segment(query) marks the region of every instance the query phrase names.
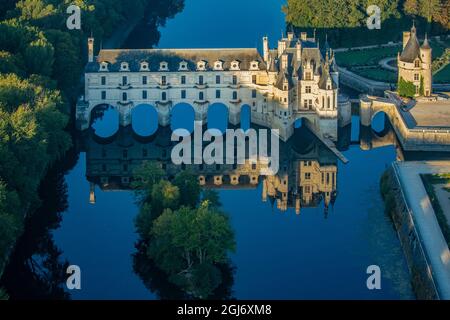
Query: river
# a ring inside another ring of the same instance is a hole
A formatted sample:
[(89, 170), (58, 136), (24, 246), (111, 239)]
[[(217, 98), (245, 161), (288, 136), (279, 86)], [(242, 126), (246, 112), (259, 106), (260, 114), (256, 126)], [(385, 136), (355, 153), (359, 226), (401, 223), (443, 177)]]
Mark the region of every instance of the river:
[[(295, 205), (288, 201), (285, 211), (278, 191), (262, 200), (265, 193), (263, 180), (255, 187), (218, 189), (223, 209), (230, 217), (237, 244), (236, 252), (231, 256), (232, 267), (226, 273), (222, 298), (253, 299), (414, 299), (406, 263), (392, 222), (384, 212), (384, 205), (379, 192), (379, 181), (384, 170), (397, 156), (398, 151), (394, 144), (363, 151), (358, 143), (360, 134), (359, 119), (354, 115), (351, 128), (347, 128), (340, 139), (341, 149), (350, 162), (346, 165), (332, 157), (320, 143), (307, 135), (296, 133), (298, 144), (293, 161), (311, 161), (318, 172), (324, 170), (336, 174), (333, 189), (320, 191), (320, 180), (310, 198), (302, 199), (300, 213), (296, 214)], [(57, 165), (49, 172), (40, 189), (42, 206), (28, 222), (25, 235), (21, 238), (1, 281), (13, 299), (29, 298), (88, 299), (144, 299), (177, 298), (177, 294), (161, 274), (140, 262), (135, 245), (138, 238), (134, 225), (134, 219), (139, 210), (133, 193), (112, 180), (105, 185), (93, 169), (102, 160), (95, 156), (103, 147), (91, 134), (75, 135), (75, 146), (62, 162)], [(265, 0), (263, 6), (259, 0), (187, 0), (183, 11), (161, 27), (158, 48), (207, 47), (260, 47), (261, 37), (268, 34), (273, 46), (285, 28), (281, 0)], [(79, 265), (82, 271), (82, 289), (69, 291), (65, 286), (67, 264)], [(381, 270), (381, 290), (368, 290), (366, 268), (371, 265), (379, 265)], [(117, 137), (104, 148), (114, 148), (124, 143), (140, 146), (140, 142), (128, 131), (121, 129)], [(383, 128), (387, 125), (383, 117), (377, 117), (373, 126)], [(143, 31), (141, 27), (130, 36), (137, 40)], [(95, 204), (90, 203), (90, 192), (93, 185), (95, 193)]]

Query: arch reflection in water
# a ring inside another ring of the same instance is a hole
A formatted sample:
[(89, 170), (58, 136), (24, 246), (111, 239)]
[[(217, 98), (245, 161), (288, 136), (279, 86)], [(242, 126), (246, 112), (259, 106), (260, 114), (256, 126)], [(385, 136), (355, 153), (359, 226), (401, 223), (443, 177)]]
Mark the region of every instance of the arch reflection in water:
[(91, 125), (96, 135), (102, 138), (108, 138), (112, 136), (118, 132), (119, 128), (119, 112), (112, 106), (105, 104), (103, 105), (99, 105), (93, 108), (91, 116)]
[(192, 133), (194, 129), (195, 116), (195, 112), (193, 107), (189, 104), (185, 103), (179, 103), (172, 108), (171, 113), (171, 127), (172, 131), (179, 129), (186, 129), (188, 132)]
[(241, 108), (241, 119), (240, 117), (241, 128), (245, 131), (249, 129), (251, 125), (251, 109), (249, 105), (243, 105)]
[(131, 120), (133, 131), (138, 135), (144, 137), (148, 137), (154, 134), (158, 129), (158, 114), (156, 109), (154, 106), (146, 104), (142, 104), (135, 107), (132, 111), (132, 122)]
[(210, 106), (209, 106), (207, 114), (208, 129), (217, 129), (224, 133), (228, 127), (229, 111), (226, 105), (221, 103), (215, 103)]
[(121, 128), (118, 134), (112, 142), (104, 144), (95, 139), (91, 135), (87, 135), (83, 144), (86, 149), (86, 175), (91, 185), (91, 192), (90, 201), (95, 203), (95, 184), (103, 190), (128, 190), (133, 179), (133, 172), (145, 161), (157, 161), (166, 172), (169, 177), (175, 176), (178, 172), (188, 169), (198, 176), (200, 185), (206, 188), (255, 188), (262, 183), (262, 201), (269, 201), (281, 211), (285, 211), (289, 208), (295, 208), (296, 213), (300, 213), (302, 207), (318, 206), (323, 200), (326, 211), (329, 205), (334, 203), (337, 193), (337, 158), (330, 150), (305, 129), (298, 133), (286, 143), (280, 143), (280, 170), (275, 176), (261, 176), (261, 171), (267, 167), (266, 163), (259, 162), (255, 163), (212, 165), (174, 165), (170, 157), (172, 148), (176, 144), (170, 141), (171, 130), (163, 127), (151, 141), (144, 142), (135, 140), (129, 128)]

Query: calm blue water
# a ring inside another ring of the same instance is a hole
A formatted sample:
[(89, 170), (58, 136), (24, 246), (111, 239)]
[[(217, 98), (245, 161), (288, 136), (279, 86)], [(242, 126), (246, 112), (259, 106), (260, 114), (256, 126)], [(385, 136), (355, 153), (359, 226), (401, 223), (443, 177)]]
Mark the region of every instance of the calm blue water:
[[(224, 189), (219, 191), (224, 211), (230, 215), (232, 226), (236, 234), (237, 250), (231, 257), (234, 268), (233, 297), (240, 299), (409, 299), (413, 296), (405, 261), (393, 225), (384, 213), (384, 207), (379, 191), (379, 183), (382, 172), (396, 157), (395, 147), (390, 146), (364, 152), (355, 143), (343, 152), (350, 162), (347, 166), (337, 161), (337, 198), (326, 215), (323, 200), (316, 207), (303, 207), (299, 216), (292, 208), (282, 213), (268, 201), (262, 202), (262, 184), (253, 189)], [(138, 211), (133, 194), (128, 191), (103, 191), (95, 186), (96, 204), (89, 204), (90, 185), (86, 178), (86, 153), (82, 151), (75, 166), (66, 176), (68, 207), (62, 214), (61, 224), (52, 234), (56, 247), (61, 250), (61, 259), (80, 266), (82, 271), (82, 290), (69, 292), (72, 299), (158, 299), (158, 295), (147, 288), (133, 270), (133, 257), (137, 238), (133, 221)], [(259, 44), (261, 37), (268, 34), (273, 44), (284, 29), (284, 22), (280, 7), (284, 1), (270, 0), (261, 1), (255, 0), (237, 1), (187, 0), (185, 9), (163, 28), (159, 47), (252, 47)], [(150, 135), (155, 128), (151, 124), (152, 112), (147, 109), (133, 118), (134, 130), (142, 136)], [(369, 291), (366, 286), (366, 267), (376, 264), (382, 268), (382, 291)], [(107, 136), (116, 132), (116, 128), (100, 121), (96, 126), (96, 134)], [(355, 116), (351, 134), (353, 142), (359, 138), (359, 119)], [(384, 119), (376, 118), (374, 126), (383, 128)], [(187, 123), (180, 120), (173, 127), (181, 127)], [(115, 118), (107, 114), (103, 119)]]

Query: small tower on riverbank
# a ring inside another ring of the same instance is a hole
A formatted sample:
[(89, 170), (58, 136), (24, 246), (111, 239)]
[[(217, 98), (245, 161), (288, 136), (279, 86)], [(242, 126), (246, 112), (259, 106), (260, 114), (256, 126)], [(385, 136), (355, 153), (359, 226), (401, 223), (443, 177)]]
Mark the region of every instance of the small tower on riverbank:
[(414, 85), (415, 91), (415, 96), (422, 96), (429, 97), (432, 93), (432, 50), (429, 44), (427, 36), (426, 35), (422, 46), (420, 46), (415, 25), (413, 24), (410, 32), (403, 32), (403, 50), (401, 54), (399, 53), (397, 60), (398, 68), (398, 77), (399, 83), (401, 80)]

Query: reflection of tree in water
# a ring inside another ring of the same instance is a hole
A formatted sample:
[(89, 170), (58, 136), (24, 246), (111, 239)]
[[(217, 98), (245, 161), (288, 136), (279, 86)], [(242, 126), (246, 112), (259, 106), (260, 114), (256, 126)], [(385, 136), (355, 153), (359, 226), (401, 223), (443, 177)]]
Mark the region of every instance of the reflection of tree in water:
[(63, 290), (67, 277), (66, 270), (69, 264), (68, 262), (59, 260), (62, 252), (55, 245), (51, 232), (59, 227), (62, 217), (62, 213), (68, 209), (67, 194), (67, 186), (64, 178), (65, 172), (76, 164), (79, 153), (72, 149), (67, 152), (66, 158), (49, 170), (42, 182), (39, 189), (39, 196), (42, 201), (39, 208), (31, 214), (26, 220), (25, 232), (18, 241), (13, 254), (0, 282), (0, 286), (4, 287), (11, 299), (69, 299), (70, 295)]
[(135, 180), (133, 184), (141, 209), (135, 221), (136, 227), (141, 239), (137, 246), (138, 251), (134, 256), (134, 270), (140, 276), (147, 287), (164, 299), (188, 299), (192, 298), (211, 299), (230, 299), (233, 280), (233, 271), (228, 256), (228, 252), (233, 252), (236, 246), (233, 231), (230, 225), (228, 216), (220, 210), (217, 195), (213, 196), (209, 193), (203, 193), (197, 178), (190, 171), (182, 171), (169, 181), (160, 166), (155, 162), (146, 162), (135, 172)]
[(123, 45), (123, 47), (132, 49), (135, 48), (151, 48), (160, 42), (160, 33), (158, 29), (161, 26), (165, 26), (166, 20), (172, 18), (184, 9), (184, 0), (151, 0), (146, 8), (145, 17), (135, 28)]
[[(154, 262), (148, 257), (147, 252), (148, 248), (145, 243), (142, 241), (136, 245), (137, 251), (133, 256), (133, 270), (142, 280), (145, 286), (151, 291), (157, 294), (160, 299), (173, 300), (189, 299), (193, 298), (185, 292), (178, 286), (171, 282), (168, 275), (157, 267)], [(231, 263), (222, 264), (216, 265), (221, 275), (221, 282), (217, 288), (212, 292), (208, 299), (217, 300), (228, 300), (233, 299), (232, 293), (233, 295), (232, 289), (234, 282), (234, 277), (235, 267), (231, 265)]]

